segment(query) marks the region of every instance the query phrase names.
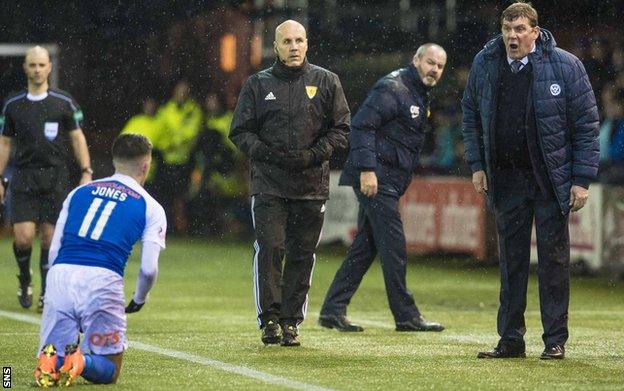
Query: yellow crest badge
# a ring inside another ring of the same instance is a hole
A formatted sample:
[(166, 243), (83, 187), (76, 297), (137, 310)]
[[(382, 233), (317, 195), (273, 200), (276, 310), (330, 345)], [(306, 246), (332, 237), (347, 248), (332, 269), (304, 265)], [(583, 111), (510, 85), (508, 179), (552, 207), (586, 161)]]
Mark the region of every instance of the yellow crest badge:
[(306, 86), (306, 91), (307, 95), (311, 100), (316, 95), (318, 87), (314, 86)]

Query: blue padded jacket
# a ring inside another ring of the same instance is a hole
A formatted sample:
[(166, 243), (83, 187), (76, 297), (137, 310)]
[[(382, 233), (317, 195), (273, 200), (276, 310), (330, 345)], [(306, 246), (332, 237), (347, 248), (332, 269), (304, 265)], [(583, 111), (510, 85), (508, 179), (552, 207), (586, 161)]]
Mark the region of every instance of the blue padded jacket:
[[(532, 97), (537, 129), (537, 134), (547, 171), (563, 214), (569, 213), (570, 188), (573, 184), (588, 187), (590, 181), (596, 177), (599, 163), (599, 145), (598, 140), (599, 120), (595, 97), (585, 70), (580, 60), (570, 53), (556, 47), (556, 43), (550, 31), (542, 29), (536, 43), (536, 50), (528, 56), (533, 68)], [(505, 50), (501, 34), (487, 43), (483, 49), (475, 56), (462, 100), (463, 119), (462, 124), (466, 161), (474, 172), (484, 170), (488, 179), (492, 176), (491, 167), (494, 129), (499, 82), (499, 71), (502, 61), (506, 61)], [(491, 187), (493, 181), (489, 180), (488, 202), (491, 206), (496, 189)]]
[(365, 171), (375, 171), (378, 181), (379, 192), (401, 196), (411, 181), (413, 171), (417, 167), (419, 154), (425, 137), (424, 125), (429, 114), (429, 88), (423, 85), (414, 66), (411, 64), (406, 67), (395, 71), (378, 80), (369, 93), (366, 99), (352, 121), (351, 126), (349, 155), (340, 179), (340, 185), (352, 186), (358, 188), (360, 183), (360, 172)]

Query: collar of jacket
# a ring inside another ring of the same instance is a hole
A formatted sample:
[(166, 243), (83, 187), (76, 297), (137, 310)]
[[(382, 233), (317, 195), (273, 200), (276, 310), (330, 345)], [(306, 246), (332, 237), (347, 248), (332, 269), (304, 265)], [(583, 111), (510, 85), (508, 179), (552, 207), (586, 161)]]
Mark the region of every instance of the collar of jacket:
[(415, 66), (410, 62), (407, 67), (408, 71), (409, 78), (411, 82), (411, 84), (415, 87), (417, 92), (424, 98), (428, 98), (429, 94), (433, 87), (430, 87), (423, 84), (421, 79)]
[(297, 79), (303, 75), (309, 66), (308, 61), (307, 63), (307, 56), (301, 66), (297, 67), (288, 67), (278, 58), (273, 65), (271, 69), (272, 74), (279, 78), (283, 80), (290, 81)]
[[(529, 54), (529, 59), (534, 58), (534, 59), (541, 58), (543, 54), (554, 50), (557, 45), (553, 35), (550, 31), (544, 28), (540, 28), (540, 34), (535, 43), (536, 47), (535, 52)], [(501, 33), (486, 43), (483, 50), (486, 57), (493, 57), (505, 55), (505, 49)]]

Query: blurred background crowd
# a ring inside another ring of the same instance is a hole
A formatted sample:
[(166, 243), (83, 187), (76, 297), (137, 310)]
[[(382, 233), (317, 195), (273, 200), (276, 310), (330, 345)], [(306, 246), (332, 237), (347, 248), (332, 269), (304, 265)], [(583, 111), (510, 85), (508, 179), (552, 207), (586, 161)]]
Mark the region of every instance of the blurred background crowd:
[[(275, 58), (272, 47), (274, 28), (285, 19), (294, 18), (308, 27), (309, 61), (339, 74), (353, 115), (376, 79), (408, 63), (417, 47), (428, 40), (443, 45), (450, 56), (445, 75), (433, 98), (431, 122), (419, 174), (465, 176), (471, 174), (463, 161), (460, 100), (474, 54), (501, 29), (498, 17), (509, 1), (417, 0), (369, 0), (365, 1), (297, 0), (186, 1), (139, 0), (130, 2), (36, 2), (17, 1), (11, 11), (0, 15), (1, 25), (13, 27), (0, 31), (1, 43), (55, 43), (58, 47), (59, 87), (70, 92), (82, 106), (86, 118), (85, 131), (92, 153), (97, 178), (111, 173), (109, 146), (121, 131), (139, 132), (149, 137), (155, 146), (155, 165), (147, 186), (167, 209), (173, 232), (213, 236), (250, 234), (250, 225), (247, 162), (227, 138), (238, 93), (247, 76), (272, 64)], [(577, 55), (583, 62), (590, 77), (600, 108), (601, 182), (624, 184), (624, 40), (620, 18), (624, 13), (623, 1), (536, 1), (532, 3), (540, 14), (540, 26), (552, 31), (559, 46)], [(0, 57), (0, 92), (3, 96), (25, 85), (20, 58)], [(344, 155), (331, 162), (336, 170), (342, 166)]]

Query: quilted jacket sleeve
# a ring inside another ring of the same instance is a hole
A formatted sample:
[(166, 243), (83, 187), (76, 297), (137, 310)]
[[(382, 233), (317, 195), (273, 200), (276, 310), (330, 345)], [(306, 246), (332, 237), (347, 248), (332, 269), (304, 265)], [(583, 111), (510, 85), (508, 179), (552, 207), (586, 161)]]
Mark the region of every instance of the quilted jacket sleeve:
[(479, 72), (481, 72), (480, 59), (478, 54), (473, 63), (465, 89), (461, 103), (462, 107), (462, 130), (464, 145), (464, 158), (473, 173), (477, 171), (484, 170), (484, 158), (482, 154), (483, 142), (482, 138), (483, 132), (481, 124), (480, 113), (477, 98), (477, 89), (479, 85)]
[(395, 82), (383, 79), (376, 83), (352, 121), (350, 137), (350, 149), (353, 165), (361, 171), (374, 171), (377, 165), (375, 133), (386, 123), (397, 116), (398, 106), (393, 89)]
[(567, 73), (567, 116), (572, 146), (572, 178), (573, 184), (588, 188), (590, 180), (596, 178), (599, 162), (599, 143), (598, 139), (599, 125), (599, 119), (595, 97), (586, 72), (580, 60), (574, 57), (571, 71)]

